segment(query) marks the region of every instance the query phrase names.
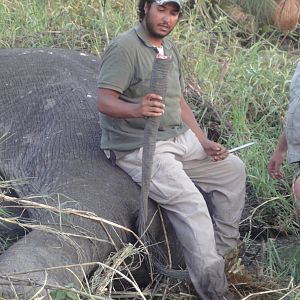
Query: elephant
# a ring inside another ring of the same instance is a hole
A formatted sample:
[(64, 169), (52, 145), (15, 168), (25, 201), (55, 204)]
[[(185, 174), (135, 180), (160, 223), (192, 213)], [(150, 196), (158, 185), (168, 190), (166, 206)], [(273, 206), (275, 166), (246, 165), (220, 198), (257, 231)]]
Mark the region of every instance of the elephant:
[[(26, 235), (22, 236), (0, 255), (0, 297), (11, 298), (17, 294), (20, 299), (27, 299), (39, 291), (45, 282), (48, 286), (64, 286), (72, 282), (76, 284), (90, 275), (95, 268), (94, 262), (103, 262), (112, 251), (116, 251), (128, 243), (135, 243), (137, 238), (133, 230), (140, 199), (140, 188), (120, 169), (112, 164), (100, 149), (101, 127), (96, 105), (97, 93), (97, 75), (100, 64), (100, 57), (69, 49), (39, 48), (23, 49), (0, 49), (0, 86), (1, 90), (0, 105), (0, 175), (2, 179), (11, 183), (11, 189), (22, 205), (18, 207), (8, 195), (2, 194), (1, 199), (0, 217), (4, 210), (21, 221), (21, 226), (12, 226), (3, 219), (0, 223), (0, 236), (13, 236), (22, 232)], [(155, 204), (150, 200), (149, 205), (150, 217), (155, 215), (151, 231), (156, 240), (165, 241), (162, 234), (161, 220), (157, 213)], [(171, 252), (175, 254), (174, 265), (182, 264), (182, 255), (176, 238), (171, 228), (167, 230), (173, 235), (170, 241)], [(25, 199), (33, 201), (36, 205), (32, 207)], [(169, 223), (165, 220), (168, 229)]]

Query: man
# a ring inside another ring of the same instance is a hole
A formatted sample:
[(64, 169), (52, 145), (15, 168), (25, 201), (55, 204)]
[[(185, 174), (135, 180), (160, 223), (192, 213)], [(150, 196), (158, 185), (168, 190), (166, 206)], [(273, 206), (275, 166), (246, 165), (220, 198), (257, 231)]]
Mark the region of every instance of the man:
[[(143, 137), (145, 118), (162, 116), (158, 133), (150, 189), (150, 197), (166, 210), (168, 216), (182, 245), (186, 264), (192, 283), (203, 300), (226, 299), (227, 283), (224, 271), (224, 255), (236, 246), (239, 236), (238, 228), (245, 197), (245, 174), (244, 165), (240, 159), (230, 154), (221, 144), (210, 141), (199, 127), (196, 120), (183, 95), (184, 87), (179, 55), (173, 43), (166, 37), (173, 29), (180, 18), (182, 6), (181, 1), (153, 0), (140, 0), (139, 7), (140, 22), (133, 28), (117, 37), (108, 47), (103, 55), (98, 84), (99, 89), (98, 108), (100, 112), (102, 132), (101, 148), (109, 155), (115, 156), (117, 165), (128, 173), (136, 183), (141, 184), (141, 168)], [(149, 90), (152, 65), (158, 52), (173, 59), (168, 78), (168, 88), (164, 99)], [(205, 192), (210, 193), (213, 211), (213, 222), (204, 199), (192, 181), (197, 183)]]
[(284, 132), (280, 136), (277, 146), (269, 162), (268, 167), (268, 171), (270, 175), (273, 179), (279, 179), (283, 178), (283, 174), (280, 170), (287, 152), (287, 154), (289, 163), (298, 165), (296, 172), (293, 186), (293, 190), (295, 195), (295, 203), (298, 219), (299, 225), (300, 223), (300, 153), (300, 83), (300, 61), (297, 65), (296, 70), (292, 78), (290, 89), (290, 101), (286, 120), (286, 124)]

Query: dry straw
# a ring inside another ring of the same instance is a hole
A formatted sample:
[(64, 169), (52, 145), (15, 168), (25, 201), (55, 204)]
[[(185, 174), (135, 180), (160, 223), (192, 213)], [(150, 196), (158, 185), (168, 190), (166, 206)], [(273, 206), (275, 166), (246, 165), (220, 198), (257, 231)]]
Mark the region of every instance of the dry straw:
[(229, 5), (224, 7), (224, 11), (237, 23), (245, 30), (249, 32), (255, 32), (256, 28), (255, 17), (252, 15), (248, 13), (244, 12), (244, 11), (240, 6), (234, 5)]
[(293, 30), (297, 25), (299, 21), (299, 12), (300, 0), (278, 0), (276, 5), (272, 16), (272, 20), (275, 26), (276, 26), (282, 31), (287, 32)]

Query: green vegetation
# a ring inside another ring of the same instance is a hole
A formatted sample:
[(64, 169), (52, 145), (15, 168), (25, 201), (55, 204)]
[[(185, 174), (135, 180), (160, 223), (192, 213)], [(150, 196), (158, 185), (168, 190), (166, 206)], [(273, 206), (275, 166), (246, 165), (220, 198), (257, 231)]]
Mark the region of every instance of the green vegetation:
[[(55, 290), (50, 292), (50, 295), (53, 300), (80, 300), (79, 296), (74, 292), (70, 291)], [(73, 286), (71, 283), (67, 288), (71, 289)]]
[[(213, 6), (211, 2), (203, 0), (197, 2), (194, 8), (186, 8), (179, 25), (172, 34), (182, 56), (186, 80), (186, 97), (192, 106), (198, 120), (210, 135), (230, 148), (252, 141), (258, 142), (252, 147), (239, 151), (238, 155), (243, 159), (247, 167), (248, 178), (247, 193), (247, 204), (241, 226), (246, 252), (253, 247), (255, 238), (264, 239), (264, 261), (261, 266), (265, 276), (275, 282), (273, 287), (257, 288), (258, 292), (267, 289), (276, 291), (254, 299), (300, 299), (300, 274), (299, 247), (289, 257), (282, 258), (273, 239), (280, 237), (297, 236), (299, 232), (290, 189), (293, 175), (293, 168), (286, 164), (284, 168), (285, 180), (273, 181), (267, 174), (266, 165), (284, 125), (284, 119), (289, 97), (289, 84), (299, 52), (298, 47), (299, 31), (283, 35), (271, 26), (254, 33), (248, 33), (234, 22), (219, 8)], [(54, 47), (76, 49), (100, 56), (109, 41), (119, 33), (131, 27), (137, 19), (136, 12), (137, 0), (90, 0), (86, 1), (64, 0), (2, 0), (0, 4), (0, 47)], [(54, 299), (77, 299), (74, 293), (60, 292), (53, 292)], [(246, 288), (237, 286), (241, 296), (247, 297)], [(255, 289), (251, 289), (249, 293), (256, 293)]]

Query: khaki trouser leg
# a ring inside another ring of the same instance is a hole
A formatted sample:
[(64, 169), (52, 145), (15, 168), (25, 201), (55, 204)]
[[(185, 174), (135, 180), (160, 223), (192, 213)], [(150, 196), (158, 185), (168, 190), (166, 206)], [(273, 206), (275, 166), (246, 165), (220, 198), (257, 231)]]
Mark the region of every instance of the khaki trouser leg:
[(215, 227), (215, 236), (218, 253), (223, 256), (233, 249), (237, 244), (240, 236), (239, 231), (239, 224), (244, 206), (245, 202), (245, 184), (246, 176), (243, 162), (237, 156), (231, 155), (225, 160), (217, 162), (212, 161), (208, 158), (201, 160), (197, 159), (200, 147), (195, 141), (186, 159), (183, 164), (185, 172), (193, 181), (198, 183), (201, 188), (206, 192), (211, 194), (211, 199), (212, 215)]
[[(239, 237), (237, 228), (242, 205), (240, 203), (237, 215), (229, 211), (228, 206), (237, 207), (230, 202), (237, 201), (237, 196), (234, 197), (236, 187), (244, 181), (240, 178), (234, 188), (232, 182), (237, 178), (244, 177), (243, 168), (238, 169), (231, 162), (239, 161), (236, 165), (241, 164), (239, 160), (234, 158), (227, 159), (222, 163), (211, 162), (208, 158), (192, 132), (188, 131), (174, 140), (165, 141), (157, 143), (152, 173), (150, 192), (150, 197), (166, 209), (168, 216), (183, 247), (183, 252), (187, 266), (193, 285), (202, 299), (213, 299), (222, 296), (227, 289), (227, 283), (224, 271), (224, 263), (223, 258), (218, 252), (223, 253), (233, 247)], [(142, 148), (117, 160), (117, 164), (129, 174), (136, 183), (141, 184), (141, 170)], [(191, 180), (199, 182), (201, 187), (208, 192), (212, 191), (213, 197), (214, 214), (216, 218), (216, 235), (213, 225), (205, 200)], [(234, 175), (232, 168), (241, 174), (236, 174), (232, 180), (228, 179)], [(243, 187), (239, 187), (239, 192), (242, 196)], [(217, 252), (216, 239), (219, 243)], [(230, 183), (228, 190), (225, 185)], [(238, 199), (242, 204), (244, 199)], [(233, 200), (227, 198), (233, 196)]]
[(300, 170), (298, 170), (295, 176), (295, 179), (293, 183), (293, 190), (295, 198), (295, 206), (298, 220), (299, 226), (300, 224)]

